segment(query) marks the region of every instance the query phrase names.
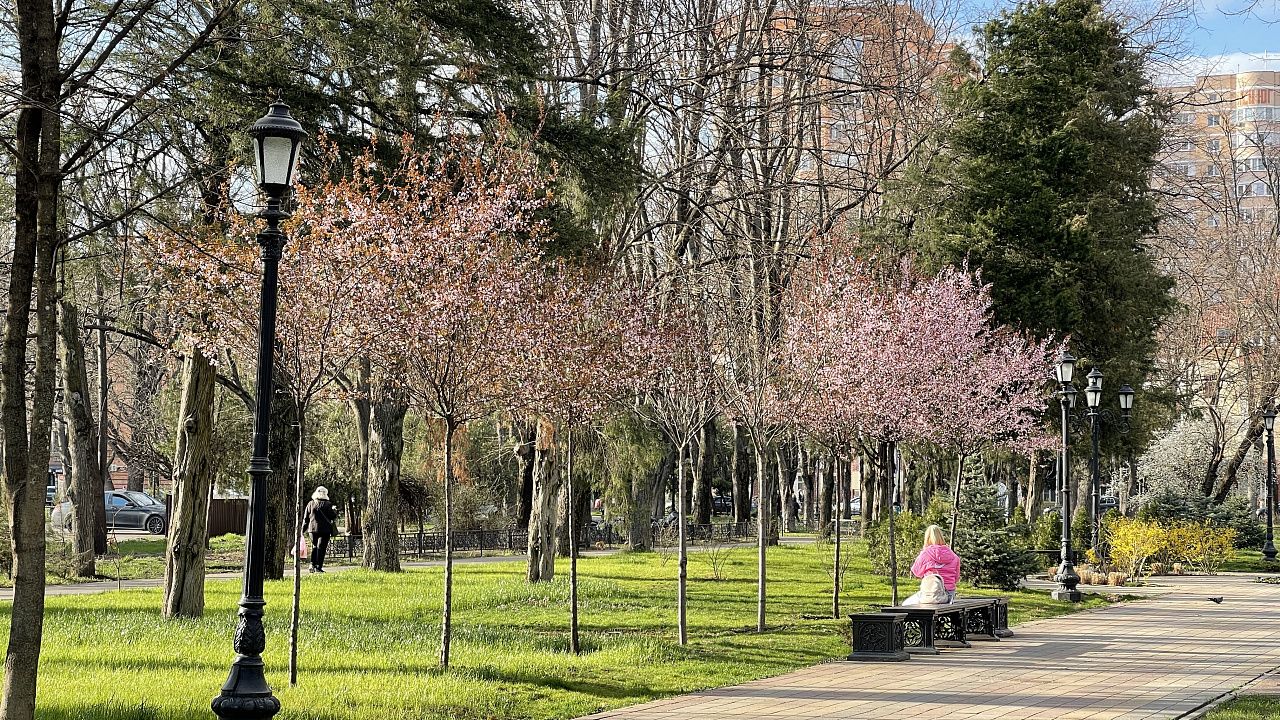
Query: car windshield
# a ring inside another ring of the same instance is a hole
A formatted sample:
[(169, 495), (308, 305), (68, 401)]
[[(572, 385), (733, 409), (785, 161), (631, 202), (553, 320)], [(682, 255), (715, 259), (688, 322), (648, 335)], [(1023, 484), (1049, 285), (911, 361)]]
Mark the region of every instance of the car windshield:
[(156, 505), (161, 504), (156, 500), (145, 493), (134, 491), (125, 491), (124, 495), (136, 505)]

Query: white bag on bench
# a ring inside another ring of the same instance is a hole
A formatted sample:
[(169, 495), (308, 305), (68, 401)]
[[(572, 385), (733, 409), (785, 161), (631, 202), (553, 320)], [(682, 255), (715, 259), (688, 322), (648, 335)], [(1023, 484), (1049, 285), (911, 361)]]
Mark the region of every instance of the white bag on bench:
[(946, 604), (950, 603), (950, 597), (939, 575), (932, 573), (928, 573), (922, 579), (920, 589), (901, 603), (904, 606)]

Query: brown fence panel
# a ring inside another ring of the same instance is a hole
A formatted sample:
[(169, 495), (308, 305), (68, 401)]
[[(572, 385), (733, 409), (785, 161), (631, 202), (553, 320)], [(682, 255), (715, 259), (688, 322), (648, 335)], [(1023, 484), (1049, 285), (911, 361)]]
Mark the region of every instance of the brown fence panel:
[(246, 529), (246, 523), (248, 508), (248, 499), (212, 499), (210, 506), (208, 520), (208, 534), (210, 538), (228, 534), (244, 534)]

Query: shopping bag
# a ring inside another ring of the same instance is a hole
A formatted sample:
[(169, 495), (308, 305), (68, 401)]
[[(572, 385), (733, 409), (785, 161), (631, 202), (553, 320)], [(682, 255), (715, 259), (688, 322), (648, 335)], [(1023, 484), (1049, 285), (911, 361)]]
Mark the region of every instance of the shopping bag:
[(299, 537), (297, 546), (291, 550), (291, 555), (295, 555), (301, 559), (306, 559), (308, 556), (308, 547), (304, 537)]
[(903, 601), (902, 606), (945, 604), (949, 603), (949, 596), (939, 575), (930, 572), (922, 578), (920, 590)]

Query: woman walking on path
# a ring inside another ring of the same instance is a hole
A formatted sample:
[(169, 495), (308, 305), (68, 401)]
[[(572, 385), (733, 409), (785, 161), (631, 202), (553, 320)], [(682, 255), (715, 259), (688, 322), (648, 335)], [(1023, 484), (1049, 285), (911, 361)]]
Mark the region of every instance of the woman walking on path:
[(312, 546), (310, 572), (324, 573), (323, 565), (330, 537), (335, 533), (338, 514), (336, 508), (329, 499), (327, 488), (319, 485), (314, 492), (304, 512), (303, 525), (311, 540)]

